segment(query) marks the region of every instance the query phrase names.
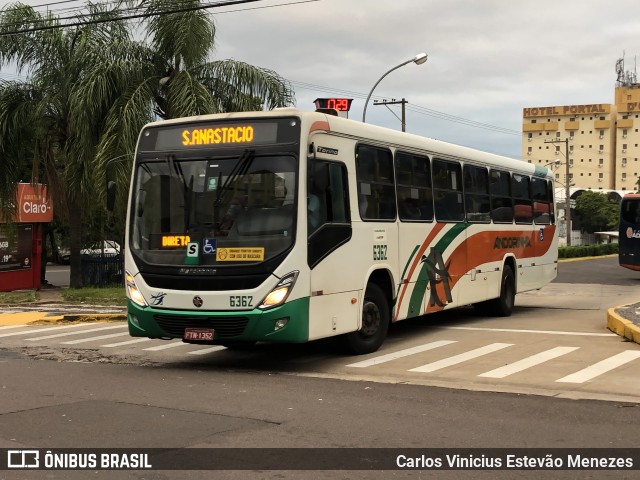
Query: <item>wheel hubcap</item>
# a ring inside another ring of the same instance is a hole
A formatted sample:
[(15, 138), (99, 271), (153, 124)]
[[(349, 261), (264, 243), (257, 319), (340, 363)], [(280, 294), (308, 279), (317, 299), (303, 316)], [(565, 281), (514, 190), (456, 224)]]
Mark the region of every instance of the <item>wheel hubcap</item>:
[(380, 326), (381, 322), (381, 316), (380, 311), (377, 305), (370, 301), (365, 301), (363, 308), (362, 328), (361, 328), (360, 332), (362, 336), (369, 337), (375, 334), (378, 330)]

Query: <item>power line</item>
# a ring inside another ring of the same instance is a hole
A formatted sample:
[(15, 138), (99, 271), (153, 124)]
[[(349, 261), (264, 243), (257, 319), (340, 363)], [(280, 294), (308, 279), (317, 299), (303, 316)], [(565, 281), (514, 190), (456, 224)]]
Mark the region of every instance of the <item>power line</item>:
[[(50, 30), (70, 27), (113, 22), (115, 21), (130, 20), (168, 14), (183, 13), (211, 8), (216, 8), (258, 2), (263, 0), (228, 0), (206, 5), (200, 5), (196, 7), (180, 8), (153, 13), (145, 13), (128, 15), (112, 19), (107, 19), (87, 20), (69, 23), (62, 25), (50, 25), (39, 27), (35, 27), (0, 33), (0, 36), (4, 36)], [(56, 20), (62, 20), (77, 19), (78, 15), (73, 17), (61, 17)]]
[[(414, 104), (409, 104), (407, 109), (415, 113), (433, 117), (452, 122), (505, 134), (517, 136), (522, 136), (522, 132), (520, 132), (507, 128), (484, 123), (434, 110)], [(291, 81), (291, 85), (298, 86), (304, 89), (308, 89), (348, 96), (356, 98), (366, 98), (367, 94), (342, 89), (338, 89), (316, 85), (304, 82), (295, 81)], [(383, 101), (385, 97), (377, 96), (373, 97)]]

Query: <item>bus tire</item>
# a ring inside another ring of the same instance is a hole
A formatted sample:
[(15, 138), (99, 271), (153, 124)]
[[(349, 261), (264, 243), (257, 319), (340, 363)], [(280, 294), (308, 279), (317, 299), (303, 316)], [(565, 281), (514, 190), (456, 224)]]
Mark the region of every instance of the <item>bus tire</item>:
[(514, 271), (509, 265), (505, 265), (503, 271), (501, 282), (500, 296), (498, 298), (479, 303), (474, 305), (477, 311), (484, 315), (506, 317), (511, 315), (514, 307), (516, 290)]
[(344, 340), (347, 348), (350, 353), (357, 355), (371, 353), (377, 351), (385, 340), (388, 331), (390, 320), (390, 311), (387, 299), (382, 290), (378, 285), (371, 283), (366, 288), (363, 304), (362, 313), (362, 327), (357, 331), (345, 335)]

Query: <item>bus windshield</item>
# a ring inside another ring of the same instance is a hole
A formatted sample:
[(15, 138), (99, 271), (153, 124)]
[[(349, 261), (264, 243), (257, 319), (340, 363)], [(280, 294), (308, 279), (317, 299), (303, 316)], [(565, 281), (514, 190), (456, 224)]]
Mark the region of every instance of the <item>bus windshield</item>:
[(247, 265), (265, 261), (289, 249), (293, 244), (295, 237), (297, 162), (293, 155), (262, 155), (253, 150), (246, 150), (233, 156), (196, 158), (190, 155), (184, 159), (172, 154), (162, 158), (140, 158), (136, 167), (134, 195), (132, 200), (131, 243), (132, 252), (146, 263), (158, 265)]

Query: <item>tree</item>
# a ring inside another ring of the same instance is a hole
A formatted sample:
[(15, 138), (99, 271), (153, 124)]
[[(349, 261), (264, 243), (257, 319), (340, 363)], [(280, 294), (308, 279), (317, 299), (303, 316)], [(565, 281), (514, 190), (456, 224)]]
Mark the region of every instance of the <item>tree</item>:
[(575, 211), (579, 218), (583, 230), (588, 233), (593, 233), (597, 231), (606, 231), (617, 230), (619, 219), (619, 203), (614, 200), (610, 199), (608, 195), (601, 193), (589, 191), (585, 191), (576, 198), (576, 204)]
[[(0, 13), (0, 65), (14, 64), (19, 72), (28, 74), (28, 81), (4, 82), (0, 87), (0, 154), (6, 174), (0, 181), (0, 195), (10, 199), (18, 179), (16, 174), (27, 164), (31, 164), (31, 181), (45, 181), (53, 197), (58, 217), (69, 221), (71, 259), (71, 287), (81, 287), (82, 283), (79, 251), (82, 245), (82, 222), (92, 211), (101, 209), (96, 201), (97, 184), (94, 163), (104, 127), (104, 120), (113, 104), (123, 92), (123, 79), (117, 76), (117, 68), (111, 68), (124, 58), (136, 58), (140, 49), (130, 36), (126, 23), (119, 20), (117, 10), (98, 5), (89, 4), (86, 19), (115, 20), (103, 23), (89, 24), (69, 28), (35, 29), (60, 26), (58, 19), (52, 14), (42, 15), (27, 5), (15, 4)], [(101, 88), (90, 88), (97, 82)], [(17, 30), (23, 33), (8, 34)]]
[[(90, 224), (92, 219), (104, 217), (105, 178), (115, 172), (122, 185), (128, 185), (129, 168), (113, 160), (131, 160), (139, 131), (150, 120), (235, 110), (239, 111), (290, 105), (295, 101), (290, 85), (274, 72), (233, 60), (206, 61), (214, 46), (215, 28), (199, 0), (149, 0), (141, 4), (147, 17), (143, 23), (148, 43), (134, 40), (129, 26), (120, 16), (120, 6), (137, 2), (109, 2), (110, 6), (87, 4), (87, 14), (79, 19), (93, 22), (73, 27), (46, 29), (40, 27), (60, 27), (59, 19), (50, 13), (43, 16), (27, 5), (15, 4), (0, 12), (0, 66), (14, 64), (20, 73), (25, 72), (29, 75), (26, 82), (3, 82), (0, 86), (0, 198), (12, 198), (25, 166), (31, 164), (31, 179), (48, 183), (58, 212), (69, 224), (71, 259), (71, 287), (82, 287), (80, 256), (83, 240), (83, 223)], [(123, 232), (124, 216), (120, 214), (116, 229)], [(182, 12), (165, 14), (178, 7)], [(125, 212), (121, 194), (120, 211)]]
[[(292, 88), (288, 82), (273, 71), (234, 60), (208, 61), (209, 57), (215, 46), (215, 26), (209, 15), (202, 7), (205, 2), (198, 0), (149, 0), (143, 3), (144, 11), (147, 19), (144, 24), (149, 51), (147, 55), (140, 58), (140, 65), (131, 64), (130, 76), (139, 78), (132, 82), (129, 90), (113, 108), (107, 120), (107, 129), (99, 154), (102, 166), (110, 159), (131, 152), (139, 131), (145, 123), (155, 118), (165, 119), (222, 112), (259, 110), (292, 105), (295, 101)], [(177, 9), (181, 9), (179, 13), (162, 13)]]

